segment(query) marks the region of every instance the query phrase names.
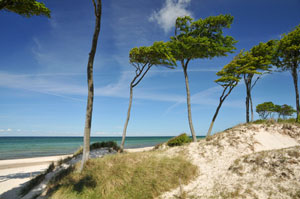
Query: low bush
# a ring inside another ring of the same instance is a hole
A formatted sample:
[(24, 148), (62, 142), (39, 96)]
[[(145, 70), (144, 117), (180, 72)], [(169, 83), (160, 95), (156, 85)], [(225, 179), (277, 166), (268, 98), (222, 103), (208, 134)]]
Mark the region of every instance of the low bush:
[(103, 148), (107, 147), (108, 148), (112, 148), (117, 151), (121, 148), (117, 145), (117, 143), (113, 141), (108, 141), (106, 142), (97, 142), (90, 145), (90, 150), (99, 149), (99, 148)]
[(180, 146), (186, 143), (188, 143), (192, 141), (192, 139), (185, 133), (181, 134), (180, 135), (175, 137), (171, 139), (167, 142), (167, 145), (171, 147), (176, 146)]

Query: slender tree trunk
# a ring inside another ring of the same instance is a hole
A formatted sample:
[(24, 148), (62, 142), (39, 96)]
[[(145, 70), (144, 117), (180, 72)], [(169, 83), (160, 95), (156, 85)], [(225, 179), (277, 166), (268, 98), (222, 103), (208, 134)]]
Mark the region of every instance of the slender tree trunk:
[(251, 93), (250, 91), (250, 99), (249, 97), (250, 101), (250, 105), (251, 117), (251, 122), (253, 122), (254, 117), (253, 110), (253, 106)]
[(292, 73), (294, 85), (296, 97), (296, 110), (297, 112), (296, 121), (299, 121), (300, 118), (299, 117), (300, 108), (299, 103), (299, 97), (298, 82), (297, 66), (295, 63), (295, 65), (292, 69)]
[[(219, 104), (216, 110), (210, 125), (209, 129), (207, 133), (206, 139), (208, 140), (211, 134), (213, 126), (218, 114), (221, 107), (226, 98), (227, 98), (233, 89), (236, 85), (237, 84), (230, 86), (224, 88), (224, 89), (220, 98), (219, 99)], [(225, 94), (225, 93), (228, 88), (229, 88), (229, 89), (226, 95)]]
[(223, 101), (221, 99), (214, 115), (210, 125), (209, 129), (207, 133), (206, 139), (210, 139), (208, 138), (210, 137), (213, 126), (219, 111), (222, 105)]
[(93, 74), (93, 69), (94, 59), (96, 51), (98, 40), (100, 30), (101, 20), (101, 11), (102, 6), (101, 4), (101, 0), (97, 0), (97, 4), (96, 5), (95, 0), (93, 0), (94, 7), (95, 11), (96, 20), (94, 33), (93, 37), (91, 50), (89, 54), (89, 57), (87, 67), (87, 75), (88, 91), (88, 95), (86, 111), (86, 116), (84, 134), (84, 139), (83, 154), (81, 163), (80, 172), (82, 171), (85, 163), (88, 159), (89, 158), (90, 146), (90, 139), (91, 125), (92, 119), (93, 101), (94, 95)]
[(188, 118), (189, 124), (190, 129), (192, 136), (194, 142), (197, 142), (197, 140), (194, 129), (192, 121), (191, 107), (190, 100), (190, 96), (189, 83), (188, 79), (187, 68), (182, 61), (182, 65), (184, 73), (186, 87), (187, 99)]
[(250, 120), (249, 117), (250, 102), (251, 96), (251, 82), (253, 75), (249, 74), (250, 75), (244, 76), (244, 79), (246, 87), (246, 103), (245, 101), (246, 107), (246, 121), (248, 124)]
[(125, 139), (126, 135), (127, 128), (130, 117), (131, 107), (132, 103), (133, 91), (132, 83), (130, 86), (130, 96), (129, 105), (128, 109), (127, 116), (124, 127), (123, 131), (122, 140), (120, 147), (120, 151), (122, 152), (124, 148)]

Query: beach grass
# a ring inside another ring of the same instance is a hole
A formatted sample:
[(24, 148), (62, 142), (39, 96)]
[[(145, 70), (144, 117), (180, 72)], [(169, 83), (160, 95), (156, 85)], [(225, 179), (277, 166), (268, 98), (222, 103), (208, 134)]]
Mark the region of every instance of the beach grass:
[(57, 199), (63, 198), (66, 199), (76, 198), (89, 199), (95, 198), (110, 199), (123, 199), (127, 198), (136, 199), (145, 199), (154, 198), (167, 191), (187, 183), (197, 175), (197, 167), (193, 165), (183, 157), (169, 157), (165, 156), (160, 153), (151, 151), (153, 152), (130, 153), (110, 155), (108, 155), (102, 158), (89, 160), (86, 165), (82, 173), (76, 172), (76, 168), (72, 171), (67, 173), (63, 178), (53, 181), (49, 186), (49, 194), (50, 198)]

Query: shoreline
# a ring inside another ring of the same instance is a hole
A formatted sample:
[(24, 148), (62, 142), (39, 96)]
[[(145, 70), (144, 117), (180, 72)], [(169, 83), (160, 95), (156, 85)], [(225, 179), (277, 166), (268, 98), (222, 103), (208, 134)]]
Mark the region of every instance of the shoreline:
[[(48, 156), (28, 158), (0, 160), (0, 199), (11, 198), (8, 194), (16, 194), (24, 184), (37, 175), (46, 170), (51, 163), (67, 157), (74, 154), (70, 154), (68, 155)], [(148, 151), (154, 148), (152, 147), (144, 147), (140, 148), (136, 148), (126, 149), (124, 151), (129, 153), (134, 152), (139, 152)]]

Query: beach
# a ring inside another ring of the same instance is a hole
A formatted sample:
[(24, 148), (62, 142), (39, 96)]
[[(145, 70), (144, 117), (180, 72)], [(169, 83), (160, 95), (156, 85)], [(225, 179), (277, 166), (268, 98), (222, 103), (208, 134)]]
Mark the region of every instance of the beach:
[[(16, 159), (6, 160), (0, 160), (0, 199), (15, 198), (16, 194), (20, 189), (23, 184), (27, 182), (34, 177), (47, 169), (49, 165), (53, 162), (55, 162), (65, 158), (70, 155), (62, 155), (60, 156), (37, 157), (33, 158)], [(129, 149), (125, 149), (125, 152), (136, 152), (149, 151), (154, 147), (143, 147), (141, 148)]]
[(28, 181), (48, 168), (49, 164), (51, 164), (51, 163), (67, 157), (69, 155), (64, 155), (60, 156), (39, 157), (33, 158), (18, 159), (6, 160), (0, 160), (0, 198), (2, 199), (1, 195), (4, 193), (13, 189), (17, 190), (19, 187)]

